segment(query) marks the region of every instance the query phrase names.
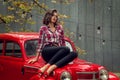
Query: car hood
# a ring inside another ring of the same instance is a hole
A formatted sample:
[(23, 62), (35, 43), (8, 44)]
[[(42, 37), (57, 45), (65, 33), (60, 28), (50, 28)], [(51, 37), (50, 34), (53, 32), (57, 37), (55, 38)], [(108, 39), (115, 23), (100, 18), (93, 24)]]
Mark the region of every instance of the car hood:
[[(58, 68), (54, 71), (57, 72), (55, 71), (60, 72), (65, 70), (69, 71), (80, 72), (96, 72), (102, 68), (104, 67), (97, 64), (93, 64), (92, 62), (88, 62), (84, 60), (82, 60), (78, 58), (77, 58), (75, 59), (71, 62), (65, 66), (60, 68)], [(43, 66), (43, 64), (44, 66), (46, 62), (41, 58), (43, 57), (40, 57), (38, 61), (39, 62), (36, 62), (32, 64), (28, 64), (29, 59), (27, 60), (26, 61), (25, 65), (24, 66), (38, 69), (39, 68)]]
[[(55, 80), (60, 78), (62, 73), (65, 71), (69, 72), (72, 76), (75, 76), (75, 79), (74, 80), (76, 80), (76, 78), (79, 78), (79, 75), (82, 79), (84, 77), (81, 77), (81, 74), (92, 74), (90, 73), (94, 74), (98, 74), (100, 69), (104, 67), (101, 66), (96, 64), (94, 64), (90, 62), (88, 62), (84, 60), (82, 60), (78, 58), (75, 59), (71, 62), (63, 67), (55, 69), (52, 75), (51, 73), (51, 76), (53, 76), (54, 75)], [(27, 60), (25, 65), (23, 66), (25, 66), (24, 70), (27, 72), (31, 72), (36, 73), (40, 66), (41, 68), (44, 64), (45, 66), (45, 61), (40, 57), (39, 61), (33, 64), (30, 64), (26, 63), (30, 60)], [(50, 76), (48, 77), (49, 79), (50, 77)]]
[[(93, 64), (92, 62), (88, 62), (84, 60), (82, 60), (78, 58), (75, 59), (75, 60), (71, 62), (67, 65), (61, 68), (60, 70), (63, 69), (65, 69), (69, 71), (70, 70), (76, 72), (97, 72), (101, 69), (104, 68), (104, 67), (97, 64)], [(59, 70), (59, 69), (58, 68), (58, 70)]]

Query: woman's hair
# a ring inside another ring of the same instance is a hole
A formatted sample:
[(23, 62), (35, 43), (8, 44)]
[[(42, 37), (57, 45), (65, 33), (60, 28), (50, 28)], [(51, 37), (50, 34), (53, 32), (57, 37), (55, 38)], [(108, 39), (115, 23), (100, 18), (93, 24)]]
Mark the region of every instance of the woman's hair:
[[(51, 10), (47, 11), (43, 19), (43, 24), (48, 25), (51, 21), (51, 19), (55, 12), (56, 14), (57, 12), (57, 10), (53, 9), (55, 10)], [(57, 20), (55, 23), (55, 25), (57, 25), (58, 19)]]

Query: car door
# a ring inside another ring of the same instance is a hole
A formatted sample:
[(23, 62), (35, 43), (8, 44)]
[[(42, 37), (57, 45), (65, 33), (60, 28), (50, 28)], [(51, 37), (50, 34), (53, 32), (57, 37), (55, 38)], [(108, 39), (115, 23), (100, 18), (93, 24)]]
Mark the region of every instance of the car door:
[(0, 80), (4, 80), (5, 75), (4, 70), (4, 66), (2, 61), (4, 60), (2, 60), (3, 54), (3, 46), (4, 42), (1, 38), (0, 41)]
[(3, 67), (3, 74), (4, 72), (3, 76), (5, 76), (1, 78), (4, 80), (21, 80), (22, 74), (23, 76), (22, 69), (24, 62), (22, 55), (21, 49), (19, 44), (16, 42), (8, 40), (7, 39), (4, 43), (5, 47), (4, 45), (4, 56), (1, 57), (2, 61), (1, 59), (1, 63)]

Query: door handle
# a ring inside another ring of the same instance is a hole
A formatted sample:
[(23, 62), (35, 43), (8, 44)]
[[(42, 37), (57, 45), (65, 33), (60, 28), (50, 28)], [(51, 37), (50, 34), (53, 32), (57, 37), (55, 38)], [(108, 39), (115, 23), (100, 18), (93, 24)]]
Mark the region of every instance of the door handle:
[(21, 68), (21, 72), (24, 76), (25, 69), (24, 71), (24, 67)]

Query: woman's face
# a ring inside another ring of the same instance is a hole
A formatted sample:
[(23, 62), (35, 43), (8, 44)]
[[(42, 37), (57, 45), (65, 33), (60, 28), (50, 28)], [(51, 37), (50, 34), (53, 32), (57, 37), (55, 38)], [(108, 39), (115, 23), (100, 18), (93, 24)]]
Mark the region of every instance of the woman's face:
[(51, 20), (52, 23), (56, 23), (58, 18), (58, 14), (55, 12), (54, 12), (52, 17)]

